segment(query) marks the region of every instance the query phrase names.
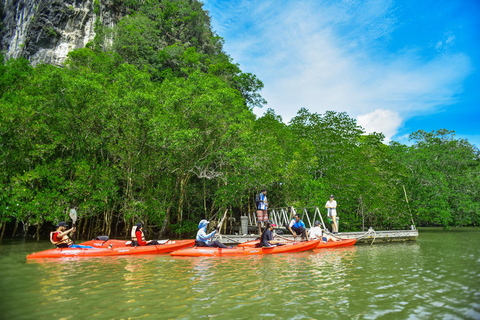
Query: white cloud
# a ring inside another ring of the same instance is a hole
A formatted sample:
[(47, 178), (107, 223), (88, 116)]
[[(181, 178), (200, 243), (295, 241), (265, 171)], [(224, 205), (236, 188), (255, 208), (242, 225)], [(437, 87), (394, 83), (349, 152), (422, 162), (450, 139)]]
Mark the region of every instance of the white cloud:
[[(470, 59), (462, 53), (450, 54), (440, 52), (435, 56), (423, 57), (417, 48), (410, 48), (393, 52), (386, 51), (383, 44), (397, 27), (397, 23), (392, 2), (383, 0), (358, 2), (316, 1), (255, 1), (239, 0), (226, 3), (207, 3), (216, 10), (212, 13), (215, 27), (220, 35), (226, 38), (225, 50), (240, 64), (243, 70), (257, 75), (266, 84), (262, 93), (269, 106), (287, 122), (304, 106), (312, 112), (323, 113), (328, 110), (345, 112), (362, 122), (367, 130), (382, 131), (389, 140), (406, 120), (419, 114), (426, 114), (453, 103), (462, 89), (461, 83), (471, 71)], [(441, 48), (454, 43), (455, 35), (445, 33), (445, 38), (438, 44)], [(266, 109), (254, 109), (258, 116)], [(388, 121), (386, 126), (380, 127), (381, 121)]]
[(381, 132), (385, 135), (385, 143), (389, 143), (392, 137), (397, 134), (398, 130), (397, 130), (402, 124), (402, 119), (397, 111), (387, 110), (378, 109), (373, 112), (366, 114), (357, 116), (357, 124), (363, 127), (366, 131), (366, 133)]

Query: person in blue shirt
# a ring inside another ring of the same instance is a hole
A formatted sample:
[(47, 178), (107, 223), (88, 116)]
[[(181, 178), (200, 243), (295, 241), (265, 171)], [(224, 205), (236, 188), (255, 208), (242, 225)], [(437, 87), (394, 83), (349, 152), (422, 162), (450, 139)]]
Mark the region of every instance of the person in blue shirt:
[(300, 218), (299, 214), (295, 214), (294, 218), (287, 226), (286, 224), (287, 229), (291, 232), (295, 239), (297, 235), (301, 235), (303, 241), (306, 237), (306, 239), (309, 240), (308, 234), (306, 232), (306, 228), (304, 223)]
[(195, 246), (200, 247), (209, 247), (228, 248), (224, 244), (217, 240), (213, 241), (212, 241), (214, 236), (218, 230), (218, 226), (215, 230), (208, 234), (206, 232), (207, 227), (209, 223), (209, 221), (202, 219), (199, 223), (199, 227), (198, 225), (199, 230), (196, 237)]
[(268, 207), (267, 190), (263, 189), (260, 194), (258, 194), (256, 198), (257, 216), (258, 227), (259, 231), (259, 235), (263, 234), (261, 229), (262, 223), (267, 223), (268, 221), (268, 216), (267, 211)]

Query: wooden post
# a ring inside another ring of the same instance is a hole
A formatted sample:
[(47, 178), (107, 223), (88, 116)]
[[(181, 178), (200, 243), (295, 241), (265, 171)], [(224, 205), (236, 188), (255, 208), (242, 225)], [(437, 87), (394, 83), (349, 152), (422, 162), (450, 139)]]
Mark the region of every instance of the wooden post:
[(413, 218), (413, 217), (409, 204), (407, 196), (405, 187), (403, 186), (405, 185), (402, 185), (404, 192), (407, 205), (408, 208), (411, 216), (412, 225), (415, 225)]

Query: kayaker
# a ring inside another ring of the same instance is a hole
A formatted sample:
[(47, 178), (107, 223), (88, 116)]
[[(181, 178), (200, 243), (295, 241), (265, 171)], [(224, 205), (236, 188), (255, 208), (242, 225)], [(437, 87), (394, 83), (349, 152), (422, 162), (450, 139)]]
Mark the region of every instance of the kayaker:
[(157, 240), (152, 240), (146, 241), (145, 236), (142, 229), (143, 227), (142, 223), (137, 223), (132, 229), (132, 234), (136, 235), (133, 237), (132, 235), (132, 246), (137, 246), (156, 245), (160, 245)]
[(304, 223), (300, 218), (299, 214), (295, 214), (294, 218), (286, 227), (292, 234), (296, 239), (297, 235), (301, 235), (302, 240), (306, 239), (309, 240), (308, 234), (306, 232), (305, 225)]
[(68, 225), (63, 221), (62, 221), (57, 224), (57, 230), (50, 233), (50, 240), (52, 244), (53, 244), (58, 248), (76, 248), (93, 249), (97, 249), (97, 248), (89, 246), (80, 245), (74, 244), (72, 240), (67, 235), (77, 231), (75, 227), (70, 228), (72, 229), (67, 230)]
[(332, 221), (332, 233), (334, 234), (338, 234), (337, 215), (336, 209), (337, 205), (337, 203), (334, 199), (334, 195), (330, 195), (330, 199), (326, 202), (325, 208), (327, 208), (328, 212), (328, 216)]
[(338, 238), (334, 237), (324, 234), (320, 226), (321, 226), (321, 223), (319, 221), (315, 221), (314, 226), (314, 227), (309, 230), (308, 234), (310, 239), (312, 240), (321, 239), (326, 242), (331, 241), (340, 241)]
[(215, 234), (218, 230), (219, 226), (215, 230), (208, 234), (206, 232), (207, 227), (209, 223), (209, 221), (202, 219), (199, 223), (198, 230), (195, 243), (195, 246), (200, 247), (210, 247), (225, 248), (229, 248), (219, 241), (218, 240), (212, 241)]
[(259, 232), (259, 235), (263, 234), (262, 233), (261, 228), (263, 223), (267, 223), (268, 221), (268, 215), (267, 210), (268, 206), (267, 191), (266, 189), (263, 189), (260, 194), (258, 194), (255, 200), (256, 202), (257, 212), (257, 220)]
[(273, 236), (272, 232), (273, 230), (277, 225), (268, 221), (266, 225), (266, 227), (261, 236), (260, 245), (262, 247), (271, 247), (276, 245), (279, 244), (279, 241), (273, 241)]

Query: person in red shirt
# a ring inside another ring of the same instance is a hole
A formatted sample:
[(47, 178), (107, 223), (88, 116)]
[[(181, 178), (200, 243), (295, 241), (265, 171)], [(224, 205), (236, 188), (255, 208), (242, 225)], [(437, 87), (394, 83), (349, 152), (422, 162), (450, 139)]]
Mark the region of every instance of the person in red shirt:
[(135, 235), (135, 239), (132, 239), (132, 242), (138, 244), (138, 246), (153, 245), (160, 245), (157, 240), (152, 240), (146, 241), (145, 238), (144, 234), (142, 230), (143, 226), (141, 223), (137, 223), (135, 227), (136, 227)]
[(50, 241), (58, 248), (73, 248), (94, 249), (98, 249), (90, 246), (78, 245), (74, 244), (72, 240), (68, 237), (68, 234), (70, 234), (76, 230), (75, 227), (70, 228), (72, 229), (67, 230), (67, 224), (63, 221), (62, 221), (58, 223), (56, 231), (50, 233)]

